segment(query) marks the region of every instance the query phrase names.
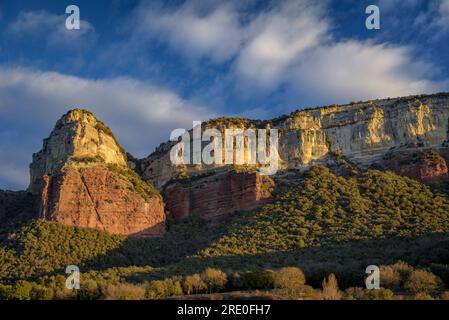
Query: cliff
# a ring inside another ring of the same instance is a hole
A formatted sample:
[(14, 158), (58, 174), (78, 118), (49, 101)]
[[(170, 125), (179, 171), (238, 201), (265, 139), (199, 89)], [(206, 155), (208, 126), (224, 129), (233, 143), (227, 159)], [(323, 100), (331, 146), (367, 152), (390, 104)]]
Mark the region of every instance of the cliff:
[(191, 215), (199, 217), (205, 220), (218, 220), (227, 214), (239, 211), (248, 211), (256, 208), (271, 201), (271, 192), (274, 187), (274, 182), (270, 177), (262, 176), (258, 173), (239, 173), (231, 171), (227, 172), (222, 172), (208, 176), (190, 180), (185, 182), (179, 181), (168, 184), (164, 191), (166, 202), (166, 207), (177, 219), (181, 219)]
[[(365, 169), (374, 164), (387, 168), (383, 160), (387, 154), (431, 149), (439, 154), (447, 152), (449, 113), (449, 93), (439, 93), (441, 94), (414, 96), (353, 103), (345, 105), (337, 105), (297, 111), (285, 116), (269, 121), (253, 121), (245, 119), (221, 119), (210, 121), (204, 125), (216, 127), (220, 130), (227, 128), (273, 128), (279, 130), (279, 168), (284, 169), (305, 169), (314, 164), (325, 164), (342, 158), (360, 168)], [(182, 175), (193, 176), (225, 167), (224, 163), (208, 165), (194, 165), (174, 166), (170, 161), (170, 149), (176, 142), (169, 142), (160, 146), (154, 153), (137, 163), (138, 169), (142, 174), (143, 179), (160, 187)], [(442, 167), (434, 172), (444, 172), (444, 164)]]
[[(243, 141), (243, 165), (233, 166), (223, 163), (174, 165), (170, 158), (170, 152), (177, 142), (162, 143), (148, 158), (137, 159), (125, 154), (109, 128), (88, 111), (75, 108), (63, 116), (43, 144), (42, 150), (34, 155), (30, 170), (29, 194), (3, 194), (0, 202), (1, 216), (11, 215), (17, 199), (26, 199), (31, 204), (33, 198), (38, 198), (38, 213), (41, 218), (69, 225), (102, 229), (116, 234), (131, 235), (158, 236), (165, 233), (165, 210), (180, 219), (192, 214), (206, 220), (216, 220), (232, 212), (252, 210), (272, 200), (271, 192), (274, 187), (274, 179), (257, 173), (260, 166), (251, 163), (254, 157), (249, 148), (251, 144), (246, 136)], [(370, 167), (393, 171), (426, 183), (449, 181), (448, 165), (449, 157), (449, 93), (443, 93), (370, 101), (301, 110), (272, 120), (261, 121), (238, 118), (222, 118), (210, 120), (202, 125), (201, 130), (212, 128), (221, 133), (228, 129), (277, 129), (279, 144), (276, 152), (279, 156), (278, 165), (280, 170), (304, 170), (315, 164), (325, 165), (346, 176), (355, 175)], [(201, 141), (200, 147), (203, 151), (210, 141)], [(161, 191), (166, 203), (165, 209), (162, 197), (153, 185)], [(191, 129), (187, 136), (193, 137)], [(225, 155), (224, 148), (218, 151)]]
[(88, 111), (77, 109), (70, 111), (61, 118), (48, 138), (44, 140), (43, 150), (33, 155), (33, 161), (30, 167), (30, 185), (28, 190), (39, 197), (39, 217), (67, 225), (101, 229), (114, 234), (148, 236), (159, 236), (165, 233), (165, 216), (162, 198), (153, 187), (143, 182), (137, 174), (128, 167), (125, 153), (116, 141), (109, 128)]

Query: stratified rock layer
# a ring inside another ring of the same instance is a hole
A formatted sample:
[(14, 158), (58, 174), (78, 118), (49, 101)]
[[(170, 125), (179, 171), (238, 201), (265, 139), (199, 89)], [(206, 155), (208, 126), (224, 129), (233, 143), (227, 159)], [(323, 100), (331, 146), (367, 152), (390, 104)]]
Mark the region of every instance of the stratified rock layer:
[(126, 166), (127, 162), (123, 149), (120, 147), (110, 129), (102, 122), (97, 119), (91, 112), (81, 109), (74, 109), (65, 114), (56, 124), (53, 130), (48, 138), (44, 140), (43, 148), (40, 152), (33, 154), (33, 160), (30, 166), (30, 182), (29, 191), (33, 193), (38, 193), (42, 190), (43, 177), (47, 175), (51, 175), (62, 167), (69, 161), (93, 162), (95, 161)]
[(390, 170), (400, 175), (407, 176), (411, 178), (425, 183), (429, 183), (445, 181), (449, 181), (448, 167), (445, 159), (433, 149), (429, 149), (425, 150), (420, 150), (396, 152), (389, 154), (387, 154), (383, 162), (385, 169)]
[[(426, 95), (352, 103), (347, 105), (331, 106), (293, 112), (292, 114), (270, 121), (240, 121), (239, 127), (275, 128), (279, 130), (279, 168), (284, 169), (293, 168), (304, 170), (314, 164), (325, 164), (336, 155), (345, 159), (363, 169), (381, 160), (390, 151), (434, 149), (442, 154), (441, 148), (447, 148), (449, 116), (449, 93)], [(162, 186), (182, 173), (192, 176), (223, 167), (226, 164), (174, 166), (170, 161), (169, 153), (174, 142), (161, 145), (153, 154), (139, 162), (139, 169), (142, 173), (143, 179), (158, 186)], [(236, 127), (236, 121), (223, 119), (221, 125), (227, 127)]]
[(199, 217), (206, 220), (214, 220), (219, 219), (226, 215), (239, 211), (249, 211), (269, 202), (271, 199), (271, 192), (274, 186), (273, 180), (267, 176), (263, 176), (258, 173), (238, 173), (230, 171), (228, 172), (223, 172), (185, 182), (177, 182), (167, 185), (164, 193), (166, 201), (166, 207), (170, 213), (174, 215), (177, 219), (181, 219), (191, 215)]
[(114, 234), (148, 236), (159, 236), (165, 234), (165, 217), (162, 199), (156, 196), (145, 199), (134, 189), (133, 184), (119, 174), (105, 168), (95, 166), (91, 167), (64, 169), (47, 178), (42, 194), (42, 203), (40, 215), (44, 219), (57, 222), (65, 225), (94, 228), (107, 231)]
[(92, 113), (79, 109), (71, 110), (59, 120), (49, 138), (45, 140), (43, 150), (33, 156), (33, 162), (30, 166), (31, 176), (29, 191), (39, 197), (39, 216), (44, 219), (70, 226), (86, 227), (100, 229), (114, 234), (142, 236), (159, 236), (165, 233), (165, 216), (162, 198), (155, 189), (141, 180), (139, 176), (128, 167), (125, 155), (109, 128), (94, 117)]

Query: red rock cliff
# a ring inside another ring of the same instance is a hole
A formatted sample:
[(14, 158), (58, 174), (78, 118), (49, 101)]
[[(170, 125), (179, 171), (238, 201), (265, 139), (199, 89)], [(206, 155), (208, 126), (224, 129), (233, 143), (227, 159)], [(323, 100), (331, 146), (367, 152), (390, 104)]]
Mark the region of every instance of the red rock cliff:
[(443, 149), (441, 155), (436, 151), (432, 149), (426, 149), (424, 150), (418, 150), (395, 152), (387, 155), (383, 161), (383, 164), (387, 170), (390, 170), (400, 175), (407, 176), (413, 179), (426, 183), (431, 183), (441, 181), (448, 181), (449, 179), (447, 163), (444, 157), (447, 150)]
[(48, 139), (44, 140), (44, 148), (33, 156), (31, 167), (31, 180), (29, 191), (39, 196), (39, 216), (44, 219), (57, 222), (65, 225), (100, 229), (115, 234), (135, 236), (162, 236), (165, 232), (165, 217), (163, 201), (157, 190), (141, 180), (139, 176), (127, 166), (126, 158), (109, 129), (89, 112), (77, 108), (63, 116)]
[(247, 173), (223, 172), (206, 177), (194, 179), (184, 183), (176, 182), (168, 185), (165, 190), (166, 209), (178, 219), (182, 219), (190, 215), (195, 215), (206, 220), (214, 220), (234, 212), (252, 210), (264, 204), (268, 203), (271, 199), (271, 191), (274, 186), (273, 180), (269, 177), (260, 175), (259, 173)]

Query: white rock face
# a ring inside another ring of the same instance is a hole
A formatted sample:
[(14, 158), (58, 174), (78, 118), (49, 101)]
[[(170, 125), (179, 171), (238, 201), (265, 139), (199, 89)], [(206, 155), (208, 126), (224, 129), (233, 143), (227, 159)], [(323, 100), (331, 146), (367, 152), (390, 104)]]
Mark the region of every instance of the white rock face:
[[(449, 113), (449, 92), (441, 94), (414, 96), (392, 99), (386, 99), (335, 106), (324, 107), (294, 112), (289, 116), (259, 124), (257, 126), (277, 128), (280, 134), (279, 141), (280, 168), (306, 168), (313, 164), (326, 162), (331, 155), (339, 154), (361, 167), (366, 167), (382, 157), (387, 152), (393, 149), (406, 148), (441, 148), (449, 139), (448, 135)], [(153, 183), (157, 186), (161, 186), (171, 179), (176, 177), (182, 172), (191, 175), (201, 174), (209, 170), (214, 170), (224, 167), (224, 164), (208, 166), (200, 165), (192, 166), (174, 166), (170, 161), (169, 152), (173, 143), (163, 145), (154, 153), (140, 162), (140, 168), (146, 181)]]
[(82, 162), (93, 162), (97, 161), (109, 164), (116, 164), (122, 166), (126, 166), (127, 164), (124, 152), (115, 139), (109, 128), (96, 118), (91, 112), (80, 109), (74, 109), (65, 114), (56, 124), (54, 129), (48, 138), (44, 140), (43, 148), (40, 152), (33, 154), (33, 160), (30, 166), (30, 185), (28, 190), (33, 193), (39, 193), (42, 186), (42, 177), (53, 174), (57, 170), (68, 163), (72, 160), (76, 160)]

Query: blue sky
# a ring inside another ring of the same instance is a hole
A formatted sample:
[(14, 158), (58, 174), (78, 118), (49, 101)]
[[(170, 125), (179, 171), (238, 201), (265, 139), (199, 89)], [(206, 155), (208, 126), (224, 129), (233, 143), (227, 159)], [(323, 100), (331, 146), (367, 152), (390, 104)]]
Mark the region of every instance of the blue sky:
[[(32, 153), (40, 150), (43, 138), (47, 137), (57, 119), (69, 109), (77, 106), (89, 109), (110, 126), (124, 147), (138, 157), (147, 156), (160, 143), (167, 140), (172, 129), (190, 127), (193, 120), (204, 120), (216, 116), (245, 116), (255, 118), (271, 118), (300, 108), (359, 100), (423, 93), (449, 91), (449, 0), (312, 1), (308, 0), (264, 1), (140, 1), (136, 0), (56, 1), (26, 1), (0, 0), (0, 188), (16, 190), (26, 188), (28, 181), (28, 168)], [(71, 4), (79, 5), (81, 15), (81, 30), (65, 30), (65, 7)], [(370, 3), (380, 7), (381, 30), (365, 29), (365, 9)]]

